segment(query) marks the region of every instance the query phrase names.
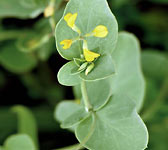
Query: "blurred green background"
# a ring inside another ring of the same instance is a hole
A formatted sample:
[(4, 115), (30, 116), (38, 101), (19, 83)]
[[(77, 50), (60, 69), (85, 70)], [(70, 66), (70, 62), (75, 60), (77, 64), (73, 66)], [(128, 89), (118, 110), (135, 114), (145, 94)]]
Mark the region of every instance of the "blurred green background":
[[(38, 137), (40, 145), (40, 150), (49, 150), (77, 143), (77, 140), (72, 132), (60, 129), (59, 124), (54, 118), (54, 110), (57, 103), (64, 99), (75, 99), (72, 88), (59, 85), (57, 79), (57, 73), (59, 69), (66, 61), (57, 54), (53, 32), (54, 32), (53, 23), (57, 23), (61, 17), (67, 1), (61, 0), (55, 0), (55, 12), (53, 18), (44, 18), (43, 11), (49, 3), (49, 0), (0, 0), (0, 145), (2, 145), (7, 137), (17, 132), (18, 124), (18, 115), (12, 111), (12, 107), (19, 104), (25, 106), (31, 110), (36, 120), (38, 129)], [(142, 68), (146, 82), (146, 94), (144, 100), (144, 106), (140, 113), (146, 124), (149, 131), (150, 138), (147, 150), (168, 150), (168, 0), (108, 0), (109, 5), (117, 20), (119, 25), (119, 32), (124, 30), (135, 34), (140, 41), (142, 50), (141, 52)]]

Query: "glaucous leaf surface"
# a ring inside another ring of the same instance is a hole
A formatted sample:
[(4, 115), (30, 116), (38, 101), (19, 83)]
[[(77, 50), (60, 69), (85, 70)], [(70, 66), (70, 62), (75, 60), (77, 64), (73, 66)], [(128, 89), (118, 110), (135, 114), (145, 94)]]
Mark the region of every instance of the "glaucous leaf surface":
[(99, 109), (106, 104), (109, 99), (111, 95), (111, 91), (110, 84), (108, 80), (98, 80), (100, 81), (89, 82), (85, 82), (86, 84), (86, 88), (89, 100), (94, 110), (98, 110)]
[(78, 69), (74, 61), (69, 62), (62, 67), (58, 73), (58, 80), (60, 83), (60, 84), (68, 86), (73, 86), (78, 84), (82, 81), (80, 79), (87, 81), (94, 81), (104, 79), (109, 77), (113, 75), (115, 72), (114, 64), (110, 55), (104, 55), (97, 60), (93, 69), (88, 75), (85, 75), (85, 71), (76, 73), (72, 73), (74, 69), (76, 70)]
[(38, 16), (39, 14), (43, 12), (44, 9), (48, 2), (48, 0), (39, 0), (41, 1), (37, 0), (0, 0), (0, 18), (3, 17), (15, 17), (23, 19), (29, 18), (33, 18)]
[(114, 75), (115, 71), (114, 63), (113, 62), (112, 58), (108, 53), (108, 55), (106, 54), (101, 56), (99, 56), (101, 57), (97, 59), (95, 63), (95, 65), (92, 71), (87, 75), (85, 75), (85, 72), (81, 72), (80, 75), (81, 78), (86, 81), (94, 81), (104, 79), (109, 77), (113, 75)]
[(100, 49), (100, 54), (108, 53), (112, 51), (114, 48), (116, 44), (118, 33), (118, 27), (117, 22), (108, 5), (106, 0), (70, 0), (66, 8), (63, 16), (59, 23), (57, 24), (56, 31), (56, 42), (58, 50), (58, 51), (62, 57), (66, 59), (71, 60), (74, 58), (78, 58), (80, 57), (81, 49), (81, 41), (78, 41), (73, 44), (72, 45), (70, 49), (64, 50), (60, 44), (60, 42), (66, 39), (73, 39), (78, 37), (78, 34), (71, 29), (67, 24), (64, 19), (64, 16), (68, 13), (72, 13), (72, 14), (76, 13), (78, 14), (77, 19), (75, 23), (77, 27), (81, 30), (81, 36), (91, 32), (95, 29), (95, 27), (99, 25), (103, 25), (107, 27), (108, 29), (108, 35), (104, 38), (92, 37), (94, 36), (85, 38), (87, 40), (88, 44), (88, 48), (91, 50), (98, 48)]
[[(80, 85), (73, 86), (73, 92), (75, 99), (81, 99), (82, 97), (81, 89), (81, 85), (79, 84)], [(87, 82), (86, 81), (86, 83), (87, 83)], [(94, 83), (94, 82), (93, 81), (93, 83)]]
[(90, 115), (90, 113), (87, 113), (85, 109), (84, 108), (83, 106), (82, 108), (76, 111), (71, 115), (64, 120), (61, 125), (62, 128), (68, 128), (72, 127), (77, 124)]
[[(84, 146), (89, 149), (94, 150), (143, 150), (147, 147), (148, 139), (148, 134), (147, 129), (143, 122), (137, 113), (135, 105), (133, 101), (125, 95), (120, 95), (116, 94), (111, 97), (109, 101), (103, 108), (96, 112), (95, 113), (94, 118), (92, 117), (87, 118), (80, 123), (77, 127), (75, 132), (78, 139), (81, 143), (84, 139), (85, 141)], [(89, 135), (90, 131), (91, 132), (93, 133)]]
[(55, 111), (54, 115), (57, 120), (62, 123), (64, 121), (70, 116), (81, 109), (82, 108), (81, 105), (78, 104), (73, 101), (67, 100), (68, 101), (64, 101), (58, 104), (55, 110)]
[(29, 136), (25, 134), (16, 134), (18, 135), (13, 135), (7, 138), (7, 140), (5, 141), (3, 150), (36, 150), (35, 146), (33, 142)]
[(27, 108), (23, 106), (14, 106), (12, 109), (12, 111), (16, 113), (18, 118), (18, 132), (21, 134), (26, 134), (30, 136), (33, 141), (36, 145), (38, 148), (38, 137), (37, 128), (36, 121), (31, 111)]
[(0, 54), (0, 63), (3, 67), (12, 72), (17, 73), (22, 73), (27, 72), (31, 70), (36, 66), (37, 62), (36, 58), (31, 54), (24, 53), (19, 51), (16, 47), (14, 43), (9, 43), (6, 45), (1, 47)]
[(76, 63), (75, 65), (74, 61), (73, 61), (66, 63), (59, 71), (57, 76), (58, 78), (59, 83), (66, 86), (73, 86), (79, 84), (81, 81), (81, 79), (80, 79), (78, 74), (73, 74), (72, 76), (71, 71), (71, 70), (75, 68), (76, 67)]
[(139, 110), (142, 104), (144, 96), (145, 85), (143, 76), (141, 71), (140, 62), (140, 48), (139, 43), (135, 36), (129, 33), (123, 32), (119, 34), (117, 45), (113, 53), (112, 52), (112, 57), (115, 63), (116, 70), (116, 74), (113, 76), (112, 76), (110, 80), (111, 84), (111, 89), (113, 94), (118, 93), (126, 94), (128, 96), (133, 100), (134, 100), (136, 104), (137, 110)]

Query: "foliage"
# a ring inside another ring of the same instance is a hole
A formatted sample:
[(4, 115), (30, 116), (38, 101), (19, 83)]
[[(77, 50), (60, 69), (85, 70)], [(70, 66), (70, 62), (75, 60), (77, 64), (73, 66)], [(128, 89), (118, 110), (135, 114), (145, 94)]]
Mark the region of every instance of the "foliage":
[[(167, 116), (168, 82), (168, 59), (167, 52), (168, 46), (167, 35), (168, 24), (166, 13), (167, 0), (141, 0), (137, 1), (131, 0), (44, 0), (0, 0), (0, 105), (0, 150), (44, 150), (48, 149), (67, 150), (87, 149), (94, 150), (140, 150), (144, 149), (161, 150), (167, 150), (168, 126)], [(76, 137), (77, 141), (71, 141)], [(72, 96), (71, 85), (73, 90)], [(59, 143), (63, 140), (63, 144)]]

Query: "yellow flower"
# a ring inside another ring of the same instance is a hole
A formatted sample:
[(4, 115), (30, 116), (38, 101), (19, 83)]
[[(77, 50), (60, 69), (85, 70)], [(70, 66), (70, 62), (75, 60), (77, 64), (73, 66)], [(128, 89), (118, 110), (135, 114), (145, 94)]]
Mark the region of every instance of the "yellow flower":
[(82, 50), (84, 51), (84, 55), (85, 59), (87, 62), (91, 62), (95, 60), (94, 59), (99, 57), (101, 55), (99, 54), (98, 54), (87, 49)]
[(92, 31), (94, 36), (97, 37), (98, 37), (102, 38), (107, 36), (108, 32), (108, 30), (106, 26), (100, 25), (98, 26)]
[(67, 40), (69, 39), (65, 40), (64, 40), (60, 42), (61, 45), (65, 45), (63, 47), (63, 49), (67, 49), (71, 47), (73, 41), (71, 40)]
[(46, 7), (44, 11), (44, 15), (45, 17), (49, 17), (53, 15), (54, 13), (54, 7), (53, 6), (50, 6)]
[(69, 14), (65, 15), (64, 19), (67, 23), (69, 27), (73, 28), (75, 24), (75, 22), (77, 18), (77, 13), (71, 14), (72, 13), (67, 13)]
[(79, 28), (75, 25), (75, 21), (76, 21), (78, 13), (77, 15), (77, 13), (71, 14), (73, 13), (69, 13), (65, 15), (64, 18), (64, 20), (68, 23), (66, 24), (76, 32), (80, 34), (81, 34), (81, 32)]

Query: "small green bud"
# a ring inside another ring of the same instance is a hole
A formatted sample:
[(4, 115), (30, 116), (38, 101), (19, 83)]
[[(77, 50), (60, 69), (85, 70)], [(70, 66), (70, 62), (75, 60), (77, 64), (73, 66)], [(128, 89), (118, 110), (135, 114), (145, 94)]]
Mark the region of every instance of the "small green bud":
[(94, 67), (94, 63), (90, 64), (87, 68), (85, 72), (85, 75), (89, 75), (87, 74), (92, 71)]
[(87, 67), (88, 63), (89, 62), (86, 62), (82, 64), (78, 70), (79, 71), (83, 70)]

